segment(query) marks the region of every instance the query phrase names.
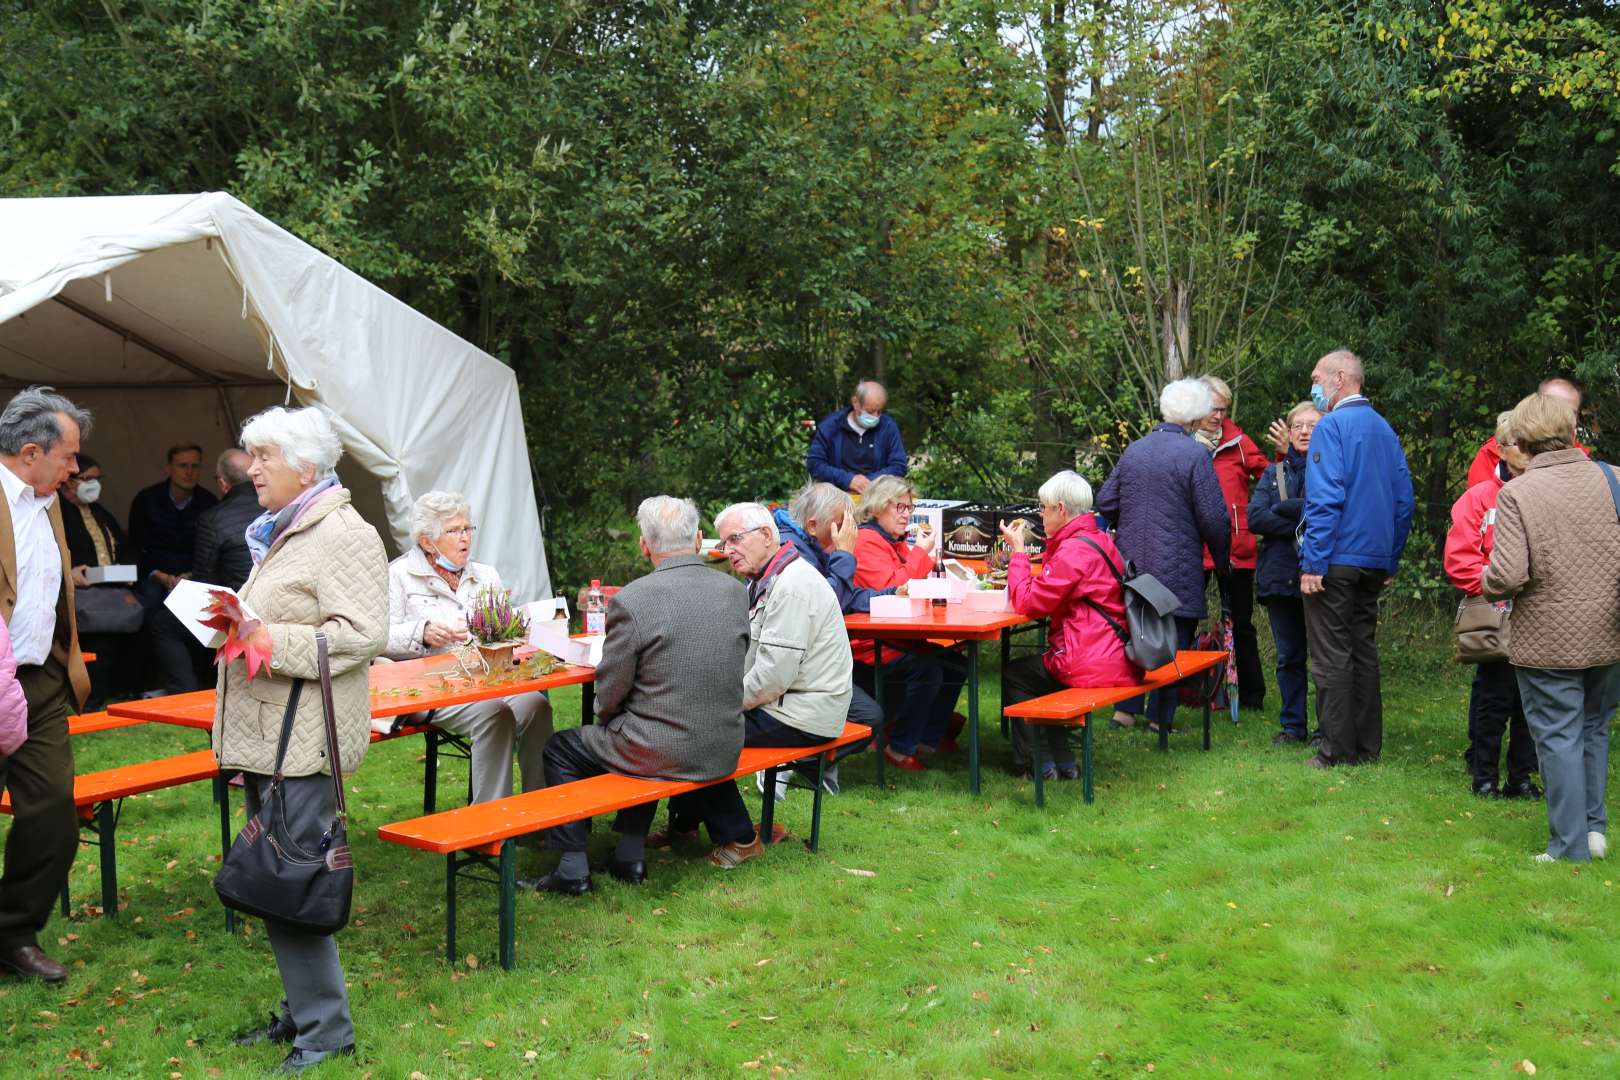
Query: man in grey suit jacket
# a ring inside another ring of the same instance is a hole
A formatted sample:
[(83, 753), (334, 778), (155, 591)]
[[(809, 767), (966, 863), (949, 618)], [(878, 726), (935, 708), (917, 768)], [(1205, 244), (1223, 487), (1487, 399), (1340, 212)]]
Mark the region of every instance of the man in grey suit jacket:
[[(621, 588), (608, 607), (604, 648), (595, 683), (597, 724), (557, 732), (547, 743), (543, 758), (548, 787), (604, 773), (687, 781), (704, 781), (726, 776), (736, 768), (743, 741), (743, 675), (749, 639), (748, 591), (736, 580), (704, 565), (697, 553), (701, 541), (698, 512), (690, 501), (658, 496), (643, 501), (638, 510), (641, 551), (653, 565), (653, 572)], [(585, 855), (589, 821), (548, 829), (547, 845), (564, 852), (557, 869), (534, 882), (539, 890), (577, 896), (591, 890), (590, 869)], [(608, 869), (614, 877), (636, 885), (646, 879), (644, 842), (656, 810), (656, 802), (619, 811), (614, 826), (621, 839)], [(712, 837), (719, 845), (753, 837)]]

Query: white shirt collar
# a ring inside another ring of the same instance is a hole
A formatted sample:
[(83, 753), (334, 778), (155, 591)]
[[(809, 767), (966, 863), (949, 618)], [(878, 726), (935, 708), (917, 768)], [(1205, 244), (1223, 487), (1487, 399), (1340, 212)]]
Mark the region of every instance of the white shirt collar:
[(3, 487), (8, 504), (13, 507), (20, 507), (26, 504), (30, 504), (39, 509), (48, 509), (56, 497), (54, 491), (50, 496), (44, 497), (39, 496), (34, 492), (33, 487), (16, 474), (8, 466), (0, 465), (0, 483)]

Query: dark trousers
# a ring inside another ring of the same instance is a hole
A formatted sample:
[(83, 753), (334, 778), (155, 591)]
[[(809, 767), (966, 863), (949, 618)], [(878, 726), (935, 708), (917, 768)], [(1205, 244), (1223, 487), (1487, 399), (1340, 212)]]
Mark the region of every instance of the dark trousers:
[[(720, 844), (751, 839), (755, 833), (754, 825), (735, 781), (728, 781), (670, 799), (670, 821), (672, 830), (683, 832), (695, 830), (700, 819), (705, 825), (712, 842)], [(828, 741), (826, 737), (811, 734), (785, 724), (761, 708), (745, 710), (745, 747), (780, 747), (813, 746)]]
[(1529, 780), (1537, 768), (1537, 755), (1523, 708), (1515, 669), (1506, 661), (1477, 664), (1471, 687), (1468, 721), (1468, 759), (1474, 784), (1500, 784), (1499, 763), (1505, 732), (1507, 736), (1507, 783), (1510, 787)]
[[(570, 728), (554, 733), (546, 744), (543, 757), (546, 786), (555, 786), (611, 772), (588, 749), (578, 728)], [(586, 850), (591, 820), (585, 819), (546, 830), (546, 843), (549, 848), (566, 852)], [(613, 829), (619, 833), (644, 835), (649, 831), (657, 806), (656, 801), (642, 805), (624, 808), (617, 813)]]
[(70, 689), (65, 669), (53, 658), (42, 665), (19, 665), (18, 674), (28, 708), (28, 737), (11, 757), (0, 757), (0, 787), (10, 792), (13, 815), (5, 846), (3, 872), (0, 876), (0, 948), (37, 944), (37, 933), (45, 926), (79, 848), (79, 829), (73, 801), (74, 763), (68, 732)]
[(1278, 597), (1264, 600), (1276, 649), (1276, 681), (1281, 699), (1280, 724), (1283, 731), (1304, 738), (1308, 735), (1309, 718), (1307, 705), (1309, 681), (1307, 665), (1308, 654), (1306, 621), (1302, 599), (1298, 597)]
[[(1015, 767), (1022, 771), (1033, 770), (1031, 731), (1037, 731), (1042, 741), (1042, 764), (1061, 765), (1074, 765), (1075, 757), (1069, 729), (1053, 725), (1036, 725), (1032, 728), (1019, 718), (1010, 718), (1010, 730)], [(1003, 669), (1001, 679), (1005, 704), (1012, 705), (1066, 689), (1067, 685), (1049, 675), (1042, 655), (1028, 655), (1012, 661)]]
[(1228, 597), (1231, 607), (1238, 674), (1238, 691), (1240, 707), (1258, 709), (1263, 707), (1266, 689), (1257, 636), (1253, 621), (1255, 569), (1231, 569), (1228, 581)]
[(904, 682), (899, 709), (889, 709), (896, 719), (886, 743), (898, 754), (913, 754), (918, 745), (937, 747), (947, 733), (951, 716), (967, 676), (966, 664), (960, 656), (945, 651), (900, 653), (893, 649), (886, 649), (883, 673), (886, 680)]
[(1333, 764), (1371, 763), (1381, 754), (1382, 732), (1381, 676), (1376, 640), (1378, 600), (1387, 574), (1381, 570), (1332, 564), (1324, 578), (1324, 591), (1303, 598), (1311, 664), (1318, 689), (1319, 716), (1323, 737), (1319, 753), (1323, 760)]
[(167, 694), (185, 693), (212, 686), (215, 681), (212, 674), (213, 653), (200, 645), (195, 638), (165, 606), (147, 609), (145, 624), (147, 638), (150, 644), (153, 665), (160, 688)]

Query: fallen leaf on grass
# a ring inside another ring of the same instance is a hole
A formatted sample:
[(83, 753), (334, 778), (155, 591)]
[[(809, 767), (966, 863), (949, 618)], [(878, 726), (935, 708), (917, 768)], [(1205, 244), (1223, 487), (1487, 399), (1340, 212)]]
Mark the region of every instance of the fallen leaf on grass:
[(1523, 1059), (1514, 1063), (1514, 1071), (1523, 1073), (1529, 1075), (1535, 1075), (1537, 1071), (1536, 1067), (1529, 1059)]
[(735, 1029), (743, 1023), (743, 1019), (739, 1018), (731, 1021), (727, 1024), (728, 1029)]
[(166, 862), (165, 866), (165, 870), (172, 870), (178, 866), (178, 859), (171, 859)]
[(874, 878), (877, 876), (876, 872), (870, 870), (845, 867), (845, 872), (853, 876), (861, 877)]
[(1232, 901), (1227, 901), (1226, 906), (1230, 909), (1236, 910), (1238, 908), (1238, 904)]
[(663, 907), (653, 909), (652, 915), (663, 915), (668, 913), (668, 909)]
[(758, 1069), (762, 1066), (762, 1062), (758, 1059), (742, 1062), (740, 1067), (747, 1069)]
[(524, 1059), (531, 1062), (537, 1059), (539, 1055), (537, 1051), (531, 1049), (525, 1052)]
[(493, 1040), (485, 1039), (483, 1042), (483, 1046), (488, 1049), (492, 1049), (496, 1048), (497, 1043)]
[(465, 962), (468, 968), (475, 969), (479, 967), (479, 960), (476, 954), (470, 953), (465, 957)]
[(758, 1019), (765, 1022), (773, 1022), (779, 1018), (775, 1015), (762, 1015), (757, 1017)]
[(972, 1000), (984, 1003), (989, 1003), (989, 994), (985, 991), (974, 991), (971, 995)]
[(771, 958), (766, 958), (756, 962), (756, 967), (762, 967), (767, 965), (771, 962)]

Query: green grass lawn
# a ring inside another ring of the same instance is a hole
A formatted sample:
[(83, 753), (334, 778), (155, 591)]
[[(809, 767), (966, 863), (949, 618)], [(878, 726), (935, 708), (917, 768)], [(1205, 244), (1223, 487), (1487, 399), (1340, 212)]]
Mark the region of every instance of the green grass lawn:
[[(1077, 784), (1052, 784), (1045, 813), (1034, 809), (1030, 784), (1013, 779), (994, 717), (995, 672), (985, 678), (986, 780), (982, 796), (968, 795), (964, 761), (875, 790), (869, 754), (843, 765), (844, 795), (829, 800), (820, 854), (791, 842), (728, 874), (687, 853), (658, 852), (648, 885), (631, 889), (599, 874), (597, 894), (580, 900), (519, 896), (517, 969), (498, 969), (494, 889), (464, 886), (459, 963), (443, 959), (443, 860), (376, 841), (374, 828), (420, 810), (420, 742), (403, 740), (375, 748), (349, 786), (359, 879), (354, 924), (339, 937), (361, 1046), (358, 1062), (319, 1073), (359, 1077), (692, 1076), (1323, 1075), (1509, 1076), (1526, 1059), (1544, 1076), (1620, 1074), (1615, 1001), (1620, 944), (1612, 930), (1616, 893), (1608, 864), (1532, 866), (1546, 839), (1541, 806), (1473, 800), (1461, 768), (1467, 671), (1397, 654), (1386, 687), (1386, 745), (1380, 766), (1323, 773), (1301, 768), (1302, 751), (1270, 749), (1276, 705), (1235, 727), (1218, 718), (1212, 753), (1183, 733), (1164, 757), (1146, 733), (1099, 732), (1097, 804), (1083, 805)], [(127, 801), (119, 857), (125, 904), (116, 922), (89, 914), (100, 895), (95, 853), (83, 851), (72, 874), (73, 917), (52, 919), (44, 941), (75, 970), (65, 988), (0, 982), (5, 1077), (80, 1074), (138, 1077), (254, 1076), (279, 1060), (278, 1048), (234, 1049), (229, 1035), (266, 1017), (280, 993), (271, 955), (257, 923), (228, 937), (209, 883), (217, 864), (217, 822), (205, 784)], [(78, 744), (81, 770), (205, 746), (199, 733), (146, 727), (88, 737)], [(809, 798), (795, 791), (779, 816), (801, 836), (809, 830)], [(555, 694), (557, 717), (576, 722), (577, 691)], [(462, 791), (461, 763), (449, 765), (440, 792)], [(555, 858), (526, 850), (523, 874)], [(593, 851), (606, 852), (612, 836), (599, 827)]]

